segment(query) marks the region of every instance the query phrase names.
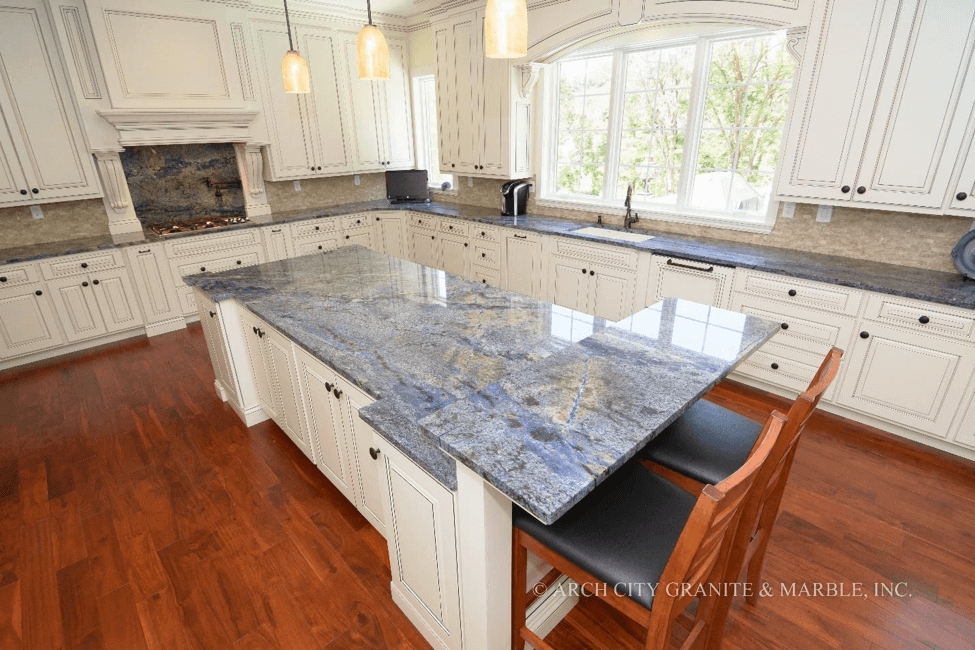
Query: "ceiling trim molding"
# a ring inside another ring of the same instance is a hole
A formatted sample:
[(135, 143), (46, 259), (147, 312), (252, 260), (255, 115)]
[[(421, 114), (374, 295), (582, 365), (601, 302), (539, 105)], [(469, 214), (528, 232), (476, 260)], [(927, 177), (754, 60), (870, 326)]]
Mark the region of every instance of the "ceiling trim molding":
[(255, 110), (189, 109), (115, 109), (96, 112), (117, 130), (121, 147), (149, 145), (230, 142), (247, 142), (252, 140), (249, 126), (259, 112)]

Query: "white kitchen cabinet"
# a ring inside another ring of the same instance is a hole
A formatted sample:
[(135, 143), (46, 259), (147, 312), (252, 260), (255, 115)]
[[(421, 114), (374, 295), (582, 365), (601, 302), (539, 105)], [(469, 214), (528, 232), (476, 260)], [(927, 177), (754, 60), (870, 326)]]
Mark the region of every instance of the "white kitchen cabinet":
[(666, 298), (674, 297), (722, 308), (727, 307), (734, 278), (735, 268), (725, 267), (685, 260), (679, 258), (654, 256), (651, 260), (651, 270), (645, 302), (646, 307)]
[(264, 357), (267, 367), (267, 372), (276, 414), (274, 420), (308, 458), (315, 462), (314, 452), (304, 422), (299, 383), (295, 362), (292, 342), (265, 323), (258, 338), (266, 347)]
[(467, 237), (455, 235), (440, 235), (440, 263), (437, 267), (448, 273), (465, 279), (469, 277), (470, 270), (470, 243)]
[[(336, 33), (330, 30), (300, 26), (297, 30), (297, 38), (302, 47), (301, 52), (308, 62), (311, 79), (311, 92), (305, 98), (308, 115), (313, 118), (312, 140), (314, 145), (315, 175), (346, 174), (352, 169), (351, 145), (344, 101), (341, 53)], [(284, 92), (278, 77), (278, 90)]]
[(89, 275), (91, 286), (108, 332), (117, 332), (142, 326), (144, 322), (139, 306), (139, 301), (126, 269), (121, 268)]
[(957, 444), (964, 445), (970, 448), (975, 448), (975, 398), (970, 397), (968, 401), (968, 407), (957, 431), (954, 436), (953, 441)]
[(432, 268), (439, 268), (440, 252), (440, 248), (436, 231), (414, 228), (407, 229), (408, 234), (410, 253), (410, 260), (418, 264)]
[(633, 314), (636, 282), (635, 272), (553, 254), (551, 258), (551, 267), (549, 283), (550, 300), (556, 304), (615, 322)]
[(44, 3), (31, 0), (12, 0), (0, 8), (0, 79), (0, 169), (0, 203), (6, 205), (97, 197), (102, 195), (92, 159), (86, 148), (81, 128), (47, 17)]
[(339, 245), (338, 236), (320, 239), (310, 238), (295, 240), (296, 256), (300, 256), (323, 253), (337, 249)]
[(194, 291), (194, 298), (210, 356), (220, 396), (225, 401), (229, 400), (234, 403), (239, 403), (238, 390), (232, 362), (228, 350), (222, 323), (216, 304), (200, 291)]
[(543, 236), (536, 234), (504, 230), (502, 234), (501, 248), (502, 262), (502, 286), (507, 290), (538, 299), (543, 298), (545, 283), (543, 261)]
[(255, 316), (243, 309), (239, 309), (239, 319), (244, 342), (245, 342), (247, 362), (250, 367), (258, 402), (270, 418), (276, 419), (276, 404), (268, 370), (266, 346), (263, 341), (264, 335), (263, 322)]
[(290, 234), (290, 230), (284, 225), (266, 227), (262, 229), (267, 259), (270, 262), (288, 259), (293, 257), (293, 244)]
[(100, 312), (97, 299), (88, 279), (83, 276), (77, 276), (48, 281), (56, 312), (63, 327), (67, 341), (72, 343), (107, 334), (108, 330)]
[(950, 197), (949, 209), (950, 213), (959, 215), (970, 216), (975, 210), (975, 141), (970, 141), (966, 157), (959, 171), (959, 176), (953, 188), (949, 189)]
[(182, 311), (174, 282), (161, 244), (144, 246), (131, 246), (126, 251), (127, 264), (132, 272), (145, 316), (147, 336), (161, 334), (184, 326)]
[(402, 259), (407, 259), (407, 244), (405, 220), (405, 215), (401, 212), (389, 212), (387, 213), (375, 213), (376, 233), (376, 250), (390, 256)]
[(370, 249), (374, 249), (374, 245), (373, 228), (368, 225), (366, 226), (344, 231), (344, 233), (339, 239), (339, 246), (344, 246), (359, 245)]
[(409, 59), (405, 41), (393, 38), (388, 40), (389, 52), (390, 78), (382, 82), (371, 82), (380, 85), (383, 111), (382, 115), (386, 169), (412, 169), (415, 164), (415, 158), (409, 74)]
[(375, 457), (374, 440), (375, 433), (359, 416), (359, 410), (375, 401), (343, 378), (338, 377), (337, 386), (333, 391), (333, 396), (337, 401), (337, 409), (349, 446), (350, 464), (357, 478), (356, 486), (357, 492), (356, 504), (358, 509), (381, 534), (386, 535), (385, 517), (383, 513), (382, 490), (380, 479), (380, 469)]
[(589, 263), (580, 260), (552, 255), (550, 265), (550, 301), (560, 306), (579, 311), (586, 312), (588, 308), (589, 286)]
[[(7, 359), (58, 347), (64, 343), (48, 293), (40, 282), (27, 282), (6, 288), (9, 279), (0, 285), (0, 359)], [(0, 278), (8, 278), (12, 269), (5, 267), (0, 270)]]
[(373, 444), (381, 465), (382, 499), (385, 516), (394, 598), (418, 629), (433, 646), (458, 650), (462, 647), (461, 630), (455, 495), (381, 437), (375, 433)]

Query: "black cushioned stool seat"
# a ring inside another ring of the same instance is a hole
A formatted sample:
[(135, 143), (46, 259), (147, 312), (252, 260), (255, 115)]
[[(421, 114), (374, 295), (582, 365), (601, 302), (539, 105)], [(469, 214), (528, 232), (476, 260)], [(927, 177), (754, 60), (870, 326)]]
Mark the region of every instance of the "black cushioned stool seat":
[[(641, 464), (631, 462), (623, 467), (551, 525), (546, 526), (516, 506), (512, 509), (514, 525), (550, 549), (607, 584), (611, 594), (616, 585), (620, 584), (620, 593), (628, 596), (648, 609), (652, 607), (653, 597), (651, 585), (655, 588), (692, 510), (696, 504), (697, 498), (650, 471)], [(596, 586), (588, 585), (590, 592)]]
[(716, 485), (738, 470), (746, 461), (764, 425), (748, 419), (729, 410), (704, 400), (699, 400), (671, 425), (657, 436), (637, 454), (637, 458), (648, 460), (705, 484)]

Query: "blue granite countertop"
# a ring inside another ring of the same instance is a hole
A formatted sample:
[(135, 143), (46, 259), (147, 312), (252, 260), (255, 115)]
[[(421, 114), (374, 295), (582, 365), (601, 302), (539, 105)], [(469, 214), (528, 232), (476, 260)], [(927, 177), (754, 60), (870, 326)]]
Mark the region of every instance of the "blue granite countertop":
[[(639, 229), (655, 238), (643, 243), (626, 242), (579, 234), (578, 230), (595, 224), (572, 220), (534, 215), (502, 217), (496, 209), (448, 203), (393, 205), (383, 200), (273, 213), (269, 221), (251, 222), (224, 227), (220, 231), (294, 222), (323, 217), (344, 215), (362, 211), (397, 210), (424, 212), (487, 224), (576, 238), (599, 243), (626, 247), (703, 263), (745, 268), (970, 309), (975, 309), (975, 281), (967, 280), (959, 274), (919, 269), (899, 265), (700, 237), (682, 236)], [(116, 242), (109, 236), (83, 238), (0, 250), (0, 264), (26, 261), (95, 250), (163, 241), (162, 237), (148, 231), (134, 241)], [(167, 236), (164, 240), (215, 232), (210, 230)]]
[(328, 253), (186, 278), (216, 301), (234, 299), (377, 400), (359, 414), (382, 435), (450, 489), (456, 489), (456, 470), (450, 453), (542, 521), (554, 521), (725, 376), (744, 358), (778, 331), (778, 323), (670, 298), (616, 324), (352, 245)]

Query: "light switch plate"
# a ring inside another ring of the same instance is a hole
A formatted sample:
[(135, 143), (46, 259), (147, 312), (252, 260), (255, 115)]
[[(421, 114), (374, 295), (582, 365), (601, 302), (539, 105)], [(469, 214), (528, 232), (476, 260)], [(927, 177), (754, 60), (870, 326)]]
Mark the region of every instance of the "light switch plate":
[(832, 216), (833, 210), (833, 206), (827, 205), (820, 205), (818, 207), (816, 219), (817, 222), (826, 223), (830, 222)]
[(355, 174), (354, 177), (354, 184), (357, 186), (361, 185), (360, 184), (360, 176), (359, 174)]
[(301, 191), (301, 185), (299, 180), (295, 180), (294, 183), (294, 189), (297, 193)]
[(31, 205), (30, 209), (33, 219), (38, 220), (43, 219), (44, 217), (41, 207), (38, 205)]
[(783, 207), (782, 214), (783, 218), (788, 218), (790, 219), (794, 217), (796, 208), (796, 204), (792, 202), (786, 202)]

